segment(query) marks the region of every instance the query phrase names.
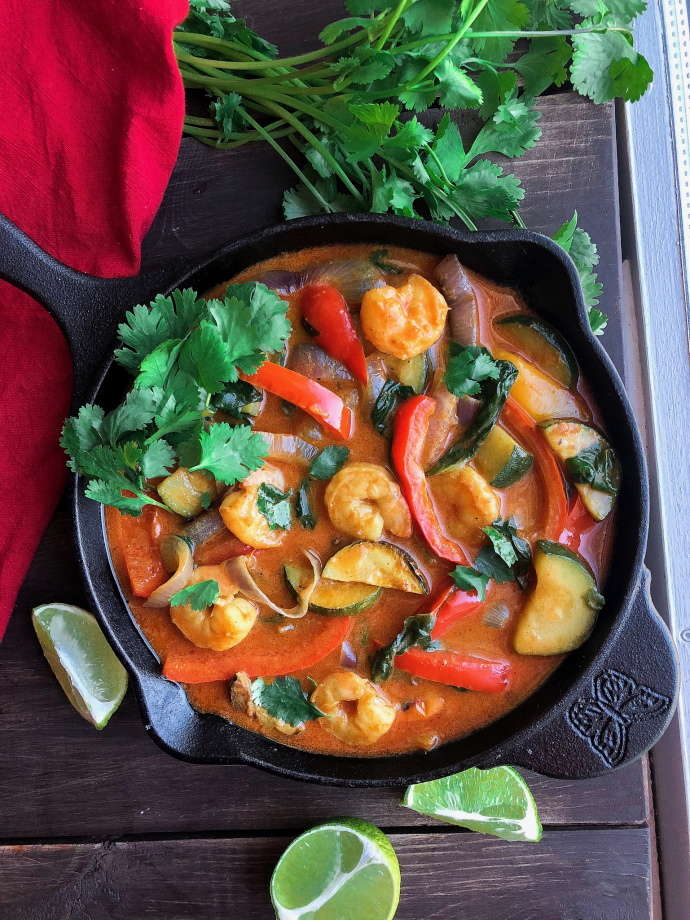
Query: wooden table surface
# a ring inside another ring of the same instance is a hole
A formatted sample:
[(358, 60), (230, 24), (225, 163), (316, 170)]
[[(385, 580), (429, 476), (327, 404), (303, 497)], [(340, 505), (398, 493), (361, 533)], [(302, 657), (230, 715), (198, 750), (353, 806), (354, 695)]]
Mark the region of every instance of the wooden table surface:
[[(292, 837), (317, 821), (344, 814), (368, 818), (390, 835), (402, 865), (402, 894), (397, 920), (643, 920), (660, 917), (649, 768), (646, 759), (596, 780), (572, 782), (527, 775), (546, 831), (540, 844), (507, 843), (440, 824), (399, 806), (402, 789), (352, 790), (326, 788), (284, 780), (246, 767), (197, 766), (178, 762), (157, 748), (146, 735), (131, 691), (105, 731), (98, 733), (70, 708), (44, 659), (30, 624), (31, 607), (53, 599), (87, 606), (73, 544), (68, 510), (64, 499), (40, 544), (0, 650), (0, 919), (5, 920), (138, 920), (145, 917), (172, 920), (271, 920), (268, 881), (278, 856)], [(508, 166), (522, 181), (527, 197), (521, 212), (528, 227), (552, 234), (575, 210), (598, 245), (605, 291), (601, 306), (611, 317), (603, 342), (622, 372), (620, 251), (614, 107), (596, 106), (568, 92), (541, 100), (543, 138), (534, 150)], [(272, 152), (253, 145), (226, 154), (185, 138), (165, 200), (144, 245), (145, 267), (182, 253), (206, 253), (244, 232), (280, 220), (279, 197), (293, 177)], [(233, 3), (235, 14), (252, 6), (252, 24), (287, 54), (313, 47), (320, 27), (340, 14), (340, 0), (308, 0), (288, 5), (272, 0), (256, 4)]]

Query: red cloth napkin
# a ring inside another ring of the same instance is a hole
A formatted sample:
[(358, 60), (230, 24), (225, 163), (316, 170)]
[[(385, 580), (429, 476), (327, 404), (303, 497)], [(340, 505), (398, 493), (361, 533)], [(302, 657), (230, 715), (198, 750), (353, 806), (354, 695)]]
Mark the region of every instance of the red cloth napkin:
[[(0, 45), (4, 50), (0, 79), (0, 210), (52, 255), (76, 269), (102, 276), (124, 276), (138, 273), (141, 241), (158, 209), (178, 152), (184, 113), (184, 92), (172, 48), (171, 31), (188, 14), (187, 0), (32, 0), (4, 0), (0, 24)], [(35, 301), (6, 284), (0, 283), (0, 480), (3, 506), (0, 518), (0, 640), (6, 627), (20, 584), (66, 482), (65, 457), (57, 440), (72, 397), (72, 367), (66, 344), (55, 322)]]

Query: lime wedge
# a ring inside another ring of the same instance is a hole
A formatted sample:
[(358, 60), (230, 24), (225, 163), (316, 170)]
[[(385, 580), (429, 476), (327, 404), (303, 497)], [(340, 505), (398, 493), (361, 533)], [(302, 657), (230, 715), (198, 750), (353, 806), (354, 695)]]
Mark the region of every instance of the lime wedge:
[(401, 804), (418, 812), (452, 824), (460, 825), (481, 833), (493, 835), (504, 839), (536, 842), (541, 839), (542, 829), (534, 799), (526, 783), (514, 769), (504, 766), (486, 770), (473, 768), (438, 780), (409, 786)]
[(271, 880), (271, 897), (278, 920), (391, 920), (397, 908), (400, 891), (400, 872), (397, 858), (389, 840), (378, 828), (361, 819), (340, 818), (311, 829), (293, 841), (280, 858)]
[(103, 728), (118, 707), (127, 689), (127, 673), (109, 645), (94, 616), (86, 611), (72, 605), (56, 603), (34, 608), (32, 615), (33, 625), (47, 660), (70, 701), (80, 715), (99, 729)]

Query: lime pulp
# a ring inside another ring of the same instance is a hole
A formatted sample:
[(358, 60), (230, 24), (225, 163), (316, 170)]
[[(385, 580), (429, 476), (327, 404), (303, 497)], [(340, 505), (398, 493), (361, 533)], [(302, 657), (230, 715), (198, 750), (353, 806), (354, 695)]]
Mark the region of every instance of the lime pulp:
[(542, 829), (534, 799), (524, 779), (511, 767), (501, 766), (487, 770), (474, 768), (437, 780), (409, 786), (400, 804), (423, 814), (482, 833), (496, 836), (503, 839), (535, 842), (541, 839)]
[(32, 614), (33, 624), (45, 656), (68, 698), (80, 715), (99, 729), (103, 728), (118, 707), (127, 689), (127, 673), (109, 645), (95, 618), (88, 612), (72, 605), (56, 603), (35, 607)]
[(276, 866), (271, 881), (271, 897), (278, 920), (392, 920), (397, 907), (400, 891), (400, 872), (397, 858), (389, 840), (378, 828), (361, 819), (340, 818), (308, 830), (289, 845)]

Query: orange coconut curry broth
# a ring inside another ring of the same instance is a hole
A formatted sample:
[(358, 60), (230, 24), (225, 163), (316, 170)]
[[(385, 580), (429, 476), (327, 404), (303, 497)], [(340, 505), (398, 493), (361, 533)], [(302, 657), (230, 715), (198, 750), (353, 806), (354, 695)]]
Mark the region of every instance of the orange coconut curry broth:
[[(534, 315), (516, 294), (464, 269), (457, 260), (399, 249), (341, 245), (274, 258), (243, 273), (234, 282), (261, 281), (288, 302), (292, 333), (283, 353), (230, 387), (211, 423), (246, 424), (267, 439), (267, 464), (230, 489), (203, 472), (180, 469), (152, 483), (171, 511), (147, 506), (139, 519), (106, 508), (108, 539), (116, 575), (140, 629), (161, 660), (164, 676), (182, 683), (194, 709), (215, 713), (282, 743), (338, 755), (377, 755), (432, 748), (484, 726), (512, 709), (541, 685), (569, 652), (586, 641), (596, 623), (612, 538), (620, 467), (571, 350), (557, 331)], [(218, 584), (218, 596), (200, 609), (175, 601), (171, 591), (202, 583)], [(222, 296), (225, 284), (207, 296)]]

